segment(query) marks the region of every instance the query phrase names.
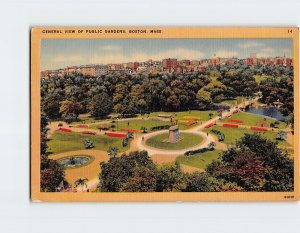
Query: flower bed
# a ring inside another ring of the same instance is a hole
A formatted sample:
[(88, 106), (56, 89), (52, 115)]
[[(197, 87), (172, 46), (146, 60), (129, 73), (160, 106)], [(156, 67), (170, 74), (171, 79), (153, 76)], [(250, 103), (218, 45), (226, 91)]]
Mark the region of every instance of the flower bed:
[(89, 127), (89, 125), (85, 124), (79, 124), (78, 127)]
[(188, 121), (186, 124), (185, 122), (185, 126), (190, 126), (196, 124), (196, 121), (195, 120), (192, 120)]
[(256, 131), (268, 131), (268, 129), (266, 128), (261, 127), (251, 126), (250, 129)]
[(186, 123), (190, 121), (188, 120), (179, 120), (178, 122), (182, 123)]
[(207, 125), (203, 128), (209, 128), (215, 125), (213, 124), (215, 123), (211, 123)]
[(110, 132), (106, 133), (107, 136), (112, 137), (122, 138), (126, 138), (127, 134), (121, 133)]
[(242, 120), (233, 119), (228, 119), (228, 122), (241, 123), (245, 122)]
[(97, 133), (93, 131), (82, 131), (81, 133), (85, 134), (96, 135)]
[(222, 125), (224, 126), (222, 127), (233, 128), (237, 128), (240, 126), (236, 124), (230, 124), (226, 123)]
[(200, 120), (200, 117), (196, 116), (184, 116), (183, 119), (187, 119), (196, 120)]
[(60, 131), (65, 132), (72, 132), (72, 130), (67, 128), (59, 128)]
[(98, 129), (103, 130), (108, 130), (110, 127), (106, 125), (101, 125), (97, 127)]
[(123, 129), (120, 131), (127, 132), (132, 132), (133, 133), (140, 132), (140, 130), (133, 129), (127, 128), (128, 129)]

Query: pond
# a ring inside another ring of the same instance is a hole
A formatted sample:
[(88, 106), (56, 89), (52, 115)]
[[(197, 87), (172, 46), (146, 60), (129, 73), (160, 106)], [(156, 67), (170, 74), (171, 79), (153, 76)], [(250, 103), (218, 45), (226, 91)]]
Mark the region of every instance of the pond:
[(285, 118), (282, 114), (278, 109), (274, 107), (260, 108), (254, 108), (252, 107), (248, 109), (245, 111), (250, 113), (264, 116), (274, 118), (280, 121), (283, 121)]
[(77, 155), (79, 156), (71, 156), (62, 158), (56, 161), (62, 165), (66, 168), (76, 168), (84, 166), (88, 164), (92, 161), (93, 157), (89, 156), (81, 155)]

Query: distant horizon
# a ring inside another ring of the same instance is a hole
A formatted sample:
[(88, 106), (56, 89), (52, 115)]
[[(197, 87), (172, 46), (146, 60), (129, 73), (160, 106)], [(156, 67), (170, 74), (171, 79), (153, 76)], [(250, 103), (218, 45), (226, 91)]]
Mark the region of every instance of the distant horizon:
[(103, 65), (124, 63), (133, 62), (145, 62), (149, 60), (160, 61), (163, 59), (172, 58), (179, 60), (201, 60), (210, 59), (215, 55), (221, 58), (231, 58), (244, 59), (250, 57), (250, 53), (256, 53), (258, 59), (263, 58), (268, 58), (283, 57), (285, 53), (287, 58), (292, 58), (292, 39), (281, 38), (283, 39), (42, 39), (41, 44), (41, 70), (52, 70), (61, 69), (70, 66), (93, 65), (99, 64)]

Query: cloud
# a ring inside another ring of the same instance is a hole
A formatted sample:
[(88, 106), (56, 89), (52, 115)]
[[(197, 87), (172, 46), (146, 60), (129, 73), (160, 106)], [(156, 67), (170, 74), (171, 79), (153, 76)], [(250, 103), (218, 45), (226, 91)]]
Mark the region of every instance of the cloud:
[(106, 46), (101, 46), (100, 49), (101, 51), (110, 52), (117, 52), (121, 51), (121, 47), (113, 45), (104, 45)]
[(259, 58), (268, 58), (273, 56), (269, 53), (267, 53), (261, 52), (263, 53), (258, 53), (255, 55)]
[(274, 52), (274, 49), (272, 48), (262, 48), (261, 51), (265, 52), (270, 53)]
[(81, 61), (82, 59), (82, 57), (80, 56), (64, 56), (63, 55), (55, 57), (51, 60), (54, 62), (72, 62)]
[(215, 53), (216, 55), (216, 56), (223, 58), (226, 58), (237, 57), (241, 54), (238, 53), (240, 52), (234, 51), (220, 50)]
[(90, 60), (90, 63), (95, 63), (93, 64), (100, 63), (102, 64), (121, 63), (139, 61), (146, 61), (150, 59), (155, 60), (161, 60), (165, 58), (189, 59), (191, 60), (203, 58), (204, 57), (204, 53), (200, 51), (181, 48), (177, 48), (179, 49), (174, 49), (154, 54), (139, 52), (133, 53), (129, 55), (126, 55), (122, 53), (110, 53), (98, 55), (93, 56)]
[(246, 49), (247, 48), (261, 47), (265, 45), (262, 43), (257, 42), (253, 41), (248, 41), (250, 42), (242, 43), (238, 44), (239, 47), (242, 48)]

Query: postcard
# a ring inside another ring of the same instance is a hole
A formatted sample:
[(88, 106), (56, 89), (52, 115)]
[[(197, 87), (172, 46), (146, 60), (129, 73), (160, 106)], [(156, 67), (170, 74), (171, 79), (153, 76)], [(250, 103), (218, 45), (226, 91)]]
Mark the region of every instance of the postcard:
[(37, 202), (142, 202), (213, 201), (299, 201), (299, 42), (299, 30), (295, 27), (59, 27), (38, 27), (31, 30), (31, 200)]

